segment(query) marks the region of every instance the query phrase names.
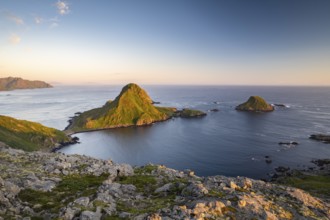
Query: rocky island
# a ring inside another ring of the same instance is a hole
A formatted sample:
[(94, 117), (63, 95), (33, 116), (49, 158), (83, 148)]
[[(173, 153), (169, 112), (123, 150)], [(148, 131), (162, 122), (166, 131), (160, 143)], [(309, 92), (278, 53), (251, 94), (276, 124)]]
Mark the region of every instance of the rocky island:
[(61, 144), (73, 141), (65, 133), (56, 129), (47, 127), (37, 123), (24, 120), (18, 120), (14, 118), (6, 116), (0, 115), (0, 144), (2, 143), (11, 146), (11, 147), (28, 151), (40, 150), (49, 151), (54, 147), (56, 147)]
[(246, 102), (241, 104), (236, 107), (236, 110), (242, 111), (259, 112), (269, 112), (274, 110), (274, 107), (266, 102), (262, 97), (258, 96), (251, 96)]
[(119, 219), (147, 219), (151, 220), (170, 219), (320, 219), (330, 219), (330, 204), (325, 200), (317, 198), (302, 190), (290, 186), (269, 183), (244, 177), (229, 177), (221, 176), (199, 177), (189, 170), (183, 171), (174, 170), (160, 165), (148, 165), (141, 167), (132, 167), (126, 164), (117, 164), (109, 160), (100, 160), (85, 156), (75, 155), (66, 155), (58, 153), (34, 152), (27, 152), (6, 147), (0, 146), (0, 220), (11, 219), (25, 220), (38, 219), (59, 219), (63, 220), (80, 219), (84, 220)]
[(25, 80), (21, 78), (17, 77), (9, 77), (5, 78), (0, 78), (0, 91), (8, 91), (18, 89), (27, 89), (46, 88), (51, 88), (53, 87), (49, 84), (45, 82), (41, 81), (35, 81)]
[(133, 126), (138, 126), (149, 125), (155, 122), (164, 121), (172, 117), (186, 117), (184, 118), (198, 117), (206, 115), (204, 112), (196, 110), (186, 109), (179, 111), (175, 108), (154, 106), (152, 100), (146, 92), (140, 87), (134, 83), (130, 83), (124, 87), (118, 96), (116, 97), (114, 101), (108, 101), (104, 106), (81, 113), (72, 118), (70, 125), (66, 129), (68, 133), (95, 130)]

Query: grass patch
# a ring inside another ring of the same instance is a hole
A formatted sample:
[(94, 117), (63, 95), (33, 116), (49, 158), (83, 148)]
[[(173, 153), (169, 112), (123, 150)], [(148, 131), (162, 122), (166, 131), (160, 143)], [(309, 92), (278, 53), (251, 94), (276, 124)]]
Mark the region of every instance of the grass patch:
[(157, 166), (155, 165), (151, 165), (149, 164), (142, 167), (139, 167), (134, 169), (134, 173), (137, 175), (150, 174), (155, 170), (157, 170)]
[(278, 180), (279, 183), (290, 186), (302, 189), (312, 194), (313, 195), (320, 197), (325, 197), (330, 198), (330, 176), (317, 176), (305, 175), (301, 173), (300, 173), (295, 176), (291, 177), (286, 177)]
[(170, 196), (162, 197), (155, 197), (143, 200), (138, 200), (131, 204), (120, 202), (117, 203), (117, 210), (119, 211), (126, 212), (130, 213), (134, 215), (137, 215), (145, 213), (153, 213), (160, 209), (164, 208), (168, 208), (173, 206), (175, 197), (174, 195), (168, 195)]
[(131, 184), (135, 186), (139, 192), (149, 193), (153, 192), (156, 188), (157, 181), (156, 181), (155, 177), (147, 175), (135, 175), (131, 176), (124, 176), (120, 177), (119, 182), (119, 183), (124, 184)]
[(87, 175), (81, 176), (77, 175), (65, 176), (62, 181), (50, 192), (44, 192), (31, 189), (27, 189), (23, 190), (18, 194), (18, 198), (23, 201), (29, 203), (32, 207), (38, 205), (38, 208), (35, 208), (36, 213), (42, 210), (46, 210), (52, 213), (58, 213), (59, 209), (70, 202), (71, 202), (80, 197), (85, 196), (90, 196), (96, 193), (97, 189), (107, 177), (106, 175), (97, 176)]
[(216, 197), (221, 198), (225, 197), (226, 194), (222, 192), (215, 190), (209, 190), (208, 195), (212, 197)]

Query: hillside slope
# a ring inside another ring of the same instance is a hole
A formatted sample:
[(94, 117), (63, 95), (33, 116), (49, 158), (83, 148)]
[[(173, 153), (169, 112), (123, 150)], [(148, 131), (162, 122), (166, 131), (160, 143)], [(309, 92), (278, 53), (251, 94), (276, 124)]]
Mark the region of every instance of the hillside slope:
[(18, 120), (14, 118), (6, 116), (0, 115), (0, 141), (11, 147), (28, 151), (41, 150), (48, 150), (53, 147), (55, 147), (58, 143), (70, 141), (70, 138), (66, 136), (63, 132), (56, 129), (47, 127), (37, 123), (24, 120)]

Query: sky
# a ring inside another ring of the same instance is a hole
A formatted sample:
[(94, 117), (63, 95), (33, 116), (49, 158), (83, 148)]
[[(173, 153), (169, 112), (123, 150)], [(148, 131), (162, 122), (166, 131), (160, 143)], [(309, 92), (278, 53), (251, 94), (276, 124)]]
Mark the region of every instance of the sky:
[(115, 0), (0, 0), (0, 77), (15, 76), (33, 80), (42, 80), (53, 83), (72, 84), (123, 84), (131, 82), (144, 84), (217, 85), (305, 85), (330, 86), (330, 0), (324, 0)]

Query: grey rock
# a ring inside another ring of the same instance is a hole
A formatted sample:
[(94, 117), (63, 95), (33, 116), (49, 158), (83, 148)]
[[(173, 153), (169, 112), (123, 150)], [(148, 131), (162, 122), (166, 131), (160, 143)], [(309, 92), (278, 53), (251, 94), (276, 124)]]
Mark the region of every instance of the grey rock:
[(87, 211), (83, 211), (80, 216), (80, 220), (100, 220), (102, 216), (102, 215), (99, 210), (97, 212)]
[(91, 200), (87, 197), (81, 197), (77, 199), (74, 201), (74, 203), (82, 206), (87, 207), (90, 201)]
[(171, 188), (173, 185), (173, 183), (168, 183), (166, 184), (161, 187), (160, 187), (155, 190), (155, 193), (165, 192), (169, 192)]

